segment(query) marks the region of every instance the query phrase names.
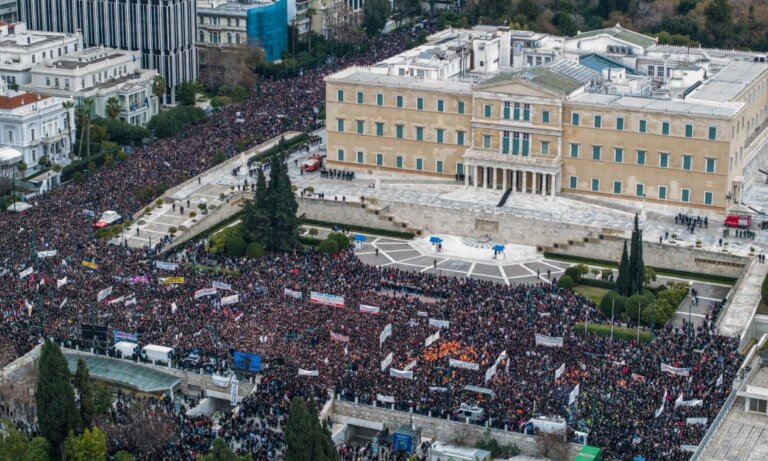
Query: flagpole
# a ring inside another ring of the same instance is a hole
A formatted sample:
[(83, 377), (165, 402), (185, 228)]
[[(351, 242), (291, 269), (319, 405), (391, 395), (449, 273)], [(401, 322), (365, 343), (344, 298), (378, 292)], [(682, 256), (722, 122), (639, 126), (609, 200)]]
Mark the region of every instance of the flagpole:
[(637, 341), (639, 344), (640, 330), (640, 320), (641, 304), (642, 303), (638, 302), (638, 311), (637, 330)]
[(615, 299), (616, 298), (612, 299), (612, 309), (611, 326), (611, 330), (610, 337), (611, 341), (613, 340), (614, 324), (614, 313), (615, 303)]

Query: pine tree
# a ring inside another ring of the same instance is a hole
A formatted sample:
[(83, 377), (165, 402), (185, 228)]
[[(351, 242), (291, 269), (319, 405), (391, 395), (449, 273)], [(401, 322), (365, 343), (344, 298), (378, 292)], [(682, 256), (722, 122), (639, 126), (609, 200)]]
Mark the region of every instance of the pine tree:
[(625, 239), (621, 259), (618, 270), (618, 275), (616, 283), (618, 293), (623, 296), (629, 296), (630, 287), (629, 289), (630, 282), (629, 265), (629, 261), (627, 247), (627, 243)]
[(76, 405), (74, 391), (70, 383), (70, 374), (66, 360), (58, 346), (47, 340), (42, 346), (38, 369), (38, 378), (35, 392), (35, 396), (38, 425), (40, 432), (50, 443), (56, 458), (61, 458), (64, 450), (64, 440), (70, 432), (79, 430), (80, 424), (80, 414)]
[(65, 451), (67, 456), (67, 460), (74, 461), (101, 461), (106, 460), (107, 454), (107, 449), (106, 434), (97, 428), (89, 429), (86, 427), (81, 435), (75, 436), (73, 432), (70, 433), (65, 442)]
[(94, 409), (93, 393), (90, 382), (89, 371), (83, 359), (79, 359), (74, 379), (74, 386), (77, 391), (79, 399), (81, 421), (84, 428), (88, 428), (92, 427), (95, 410)]
[(265, 246), (270, 246), (271, 237), (271, 226), (267, 212), (267, 207), (268, 201), (266, 179), (262, 169), (258, 169), (256, 185), (252, 200), (247, 201), (244, 211), (243, 223), (250, 242), (258, 242)]
[(271, 250), (286, 251), (295, 247), (298, 242), (298, 236), (299, 218), (297, 217), (298, 207), (288, 174), (287, 166), (280, 157), (276, 157), (271, 160), (270, 171), (270, 181), (267, 187), (267, 201), (266, 208), (271, 227), (272, 237), (270, 241)]

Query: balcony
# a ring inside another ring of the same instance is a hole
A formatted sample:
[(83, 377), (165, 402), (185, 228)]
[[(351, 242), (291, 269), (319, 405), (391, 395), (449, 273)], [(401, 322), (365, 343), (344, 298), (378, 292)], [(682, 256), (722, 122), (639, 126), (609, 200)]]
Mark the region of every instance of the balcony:
[(479, 163), (487, 164), (491, 166), (506, 167), (526, 167), (539, 169), (554, 173), (560, 170), (562, 162), (562, 158), (558, 155), (541, 155), (535, 152), (525, 156), (522, 155), (504, 154), (497, 150), (474, 148), (468, 148), (464, 155), (464, 160), (475, 160)]

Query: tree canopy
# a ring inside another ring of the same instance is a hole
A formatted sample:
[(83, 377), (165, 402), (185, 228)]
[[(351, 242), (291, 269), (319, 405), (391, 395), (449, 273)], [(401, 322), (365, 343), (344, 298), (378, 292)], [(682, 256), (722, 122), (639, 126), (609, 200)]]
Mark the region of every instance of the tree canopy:
[(64, 448), (64, 442), (66, 435), (73, 431), (79, 431), (81, 423), (80, 414), (76, 404), (74, 391), (70, 382), (70, 374), (66, 360), (59, 347), (54, 342), (46, 341), (42, 346), (41, 355), (38, 367), (38, 377), (35, 394), (37, 417), (40, 433), (48, 440), (56, 454), (60, 456)]
[(391, 5), (389, 0), (366, 0), (363, 6), (363, 28), (370, 38), (371, 37), (378, 35), (383, 29), (391, 14)]

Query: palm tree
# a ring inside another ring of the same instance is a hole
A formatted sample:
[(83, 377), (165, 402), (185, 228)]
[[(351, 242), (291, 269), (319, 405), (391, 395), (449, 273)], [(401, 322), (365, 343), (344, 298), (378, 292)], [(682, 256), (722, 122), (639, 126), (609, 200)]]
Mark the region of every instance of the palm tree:
[(122, 110), (119, 99), (114, 96), (108, 99), (106, 103), (106, 113), (110, 119), (116, 119)]
[[(81, 133), (78, 152), (78, 156), (82, 159), (82, 148), (86, 133), (90, 131), (90, 125), (92, 114), (92, 109), (94, 101), (93, 97), (86, 97), (81, 100), (81, 103), (77, 110), (78, 117), (80, 120), (80, 127)], [(88, 142), (90, 145), (90, 137), (88, 137)]]
[(312, 26), (312, 19), (315, 14), (316, 14), (316, 10), (312, 7), (310, 6), (307, 10), (307, 11), (306, 15), (309, 20), (307, 36), (308, 44), (308, 52), (311, 56), (311, 48)]
[(66, 110), (67, 120), (67, 128), (68, 132), (67, 141), (70, 147), (70, 155), (72, 154), (71, 149), (71, 134), (72, 128), (71, 111), (75, 106), (74, 102), (70, 100), (62, 102), (62, 107)]
[(166, 83), (164, 77), (161, 75), (156, 75), (153, 79), (152, 89), (152, 93), (157, 97), (160, 105), (164, 104), (163, 103), (163, 98), (166, 92)]

